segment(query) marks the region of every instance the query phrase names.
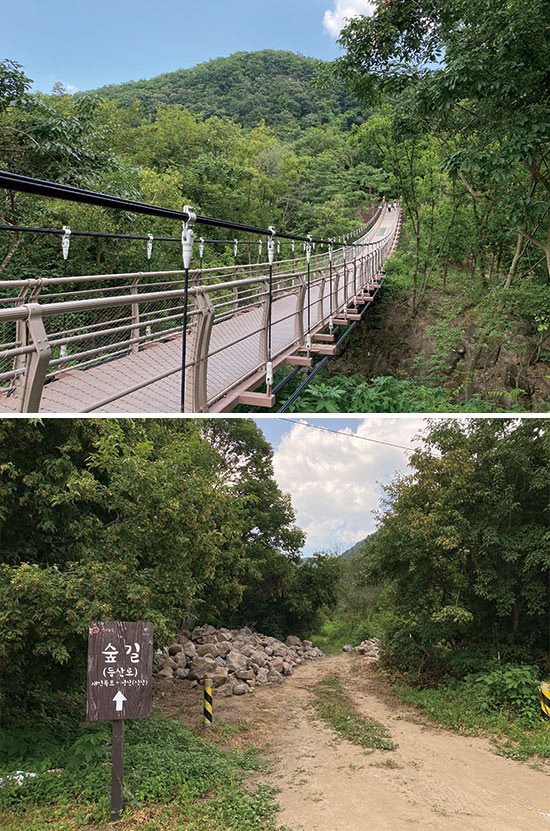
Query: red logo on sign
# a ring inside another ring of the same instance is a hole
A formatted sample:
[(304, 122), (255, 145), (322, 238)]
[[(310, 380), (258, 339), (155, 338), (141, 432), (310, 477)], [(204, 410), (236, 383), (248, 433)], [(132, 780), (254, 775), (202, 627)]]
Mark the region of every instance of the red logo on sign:
[(100, 631), (99, 627), (95, 626), (94, 626), (90, 628), (91, 635), (92, 634), (98, 634)]

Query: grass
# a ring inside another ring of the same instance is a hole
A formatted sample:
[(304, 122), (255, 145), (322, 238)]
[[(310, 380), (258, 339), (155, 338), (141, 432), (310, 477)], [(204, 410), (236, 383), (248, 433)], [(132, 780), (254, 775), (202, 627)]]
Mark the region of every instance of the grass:
[(312, 689), (314, 696), (314, 707), (318, 717), (336, 731), (340, 736), (354, 744), (367, 748), (393, 751), (396, 747), (384, 727), (372, 719), (367, 719), (359, 714), (350, 696), (344, 691), (338, 678), (334, 677), (328, 677), (317, 683)]
[(394, 691), (400, 700), (421, 710), (431, 722), (465, 735), (487, 734), (496, 745), (495, 752), (499, 755), (522, 761), (534, 756), (550, 760), (550, 724), (537, 721), (538, 701), (533, 700), (533, 716), (528, 719), (517, 714), (509, 707), (504, 706), (497, 709), (489, 709), (482, 694), (477, 694), (470, 684), (464, 681), (452, 684), (442, 685), (434, 689), (417, 689), (402, 683), (394, 684)]
[[(259, 771), (264, 767), (254, 750), (230, 753), (195, 735), (178, 721), (155, 716), (148, 720), (127, 723), (125, 742), (124, 817), (116, 827), (126, 831), (138, 828), (142, 831), (176, 831), (184, 828), (188, 831), (273, 831), (278, 807), (275, 801), (275, 789), (267, 787), (247, 788), (246, 780), (251, 771)], [(37, 772), (38, 777), (25, 779), (23, 783), (0, 786), (0, 827), (4, 831), (44, 831), (53, 827), (58, 831), (99, 828), (107, 824), (109, 816), (110, 771), (108, 726), (102, 725), (97, 729), (81, 729), (78, 739), (68, 746), (58, 745), (56, 759), (60, 772), (47, 772), (54, 752), (53, 742), (48, 746), (48, 758), (27, 757), (24, 744), (17, 759), (12, 752), (8, 764), (3, 760), (0, 776), (5, 776), (18, 770)]]

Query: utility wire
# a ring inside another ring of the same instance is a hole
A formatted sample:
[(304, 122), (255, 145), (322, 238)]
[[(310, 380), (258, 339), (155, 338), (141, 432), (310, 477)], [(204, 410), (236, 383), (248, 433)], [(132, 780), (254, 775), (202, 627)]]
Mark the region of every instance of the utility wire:
[(341, 431), (335, 430), (317, 425), (314, 425), (307, 422), (294, 420), (282, 417), (280, 420), (299, 425), (343, 436), (349, 438), (353, 438), (369, 442), (383, 445), (404, 450), (408, 453), (413, 453), (417, 450), (400, 445), (353, 434), (348, 434)]

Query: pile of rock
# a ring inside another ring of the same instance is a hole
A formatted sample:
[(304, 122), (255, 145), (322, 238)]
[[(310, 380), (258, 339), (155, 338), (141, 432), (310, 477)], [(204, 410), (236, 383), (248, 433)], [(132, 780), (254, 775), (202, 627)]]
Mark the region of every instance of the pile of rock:
[(247, 626), (239, 630), (217, 629), (210, 625), (196, 627), (192, 632), (186, 631), (170, 640), (166, 648), (158, 651), (155, 656), (155, 666), (159, 668), (157, 678), (173, 681), (183, 680), (195, 685), (207, 678), (211, 678), (218, 695), (232, 696), (252, 692), (256, 686), (272, 682), (281, 683), (284, 677), (292, 674), (294, 668), (305, 661), (317, 659), (323, 656), (322, 650), (314, 647), (310, 641), (289, 635), (285, 644), (275, 638), (252, 632)]
[(379, 656), (379, 640), (376, 638), (370, 638), (364, 641), (356, 647), (349, 645), (345, 645), (342, 650), (346, 652), (354, 651), (357, 653), (373, 659), (378, 660)]

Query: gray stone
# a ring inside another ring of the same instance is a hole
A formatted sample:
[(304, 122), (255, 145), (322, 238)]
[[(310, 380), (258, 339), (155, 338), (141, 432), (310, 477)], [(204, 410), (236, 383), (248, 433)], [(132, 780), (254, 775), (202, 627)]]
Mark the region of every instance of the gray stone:
[(293, 636), (291, 635), (287, 637), (286, 641), (287, 645), (292, 646), (301, 646), (301, 640), (297, 636)]
[(252, 669), (247, 669), (249, 670), (238, 670), (235, 674), (238, 679), (243, 680), (250, 680), (254, 679), (254, 673)]
[(232, 648), (231, 643), (227, 641), (219, 642), (216, 644), (217, 648), (217, 653), (220, 657), (225, 659), (231, 650)]
[(268, 673), (268, 681), (270, 681), (276, 683), (282, 683), (283, 679), (283, 677), (280, 673), (275, 670), (270, 670)]
[(195, 645), (191, 641), (187, 641), (183, 646), (183, 651), (185, 655), (189, 658), (195, 657), (197, 653)]
[(304, 646), (309, 648), (313, 647), (313, 646), (312, 642), (308, 640), (304, 640), (303, 643)]
[(288, 662), (284, 662), (283, 664), (283, 668), (282, 668), (284, 676), (288, 676), (292, 675), (292, 665)]
[(353, 649), (352, 645), (347, 644), (342, 647), (342, 649), (345, 653), (346, 652), (352, 651)]
[(233, 648), (229, 653), (226, 658), (226, 665), (230, 672), (234, 672), (247, 669), (248, 661), (246, 657), (242, 655)]
[(232, 697), (233, 693), (232, 685), (230, 683), (226, 683), (216, 689), (216, 695), (219, 697)]
[(198, 656), (193, 659), (190, 669), (189, 676), (190, 680), (203, 680), (205, 677), (213, 675), (219, 668), (215, 661), (210, 657), (206, 656), (202, 657)]
[(175, 658), (169, 657), (165, 663), (165, 667), (170, 667), (174, 669), (178, 667), (178, 663), (173, 659)]
[(247, 690), (248, 692), (248, 687), (246, 683), (238, 683), (234, 685), (232, 689), (233, 695), (241, 695), (246, 694)]
[(217, 643), (202, 643), (204, 644), (199, 644), (196, 648), (197, 655), (202, 657), (208, 655), (214, 657), (218, 655), (217, 647)]
[(265, 648), (265, 652), (268, 656), (272, 656), (273, 654), (273, 650), (271, 647), (267, 646)]
[(286, 657), (287, 651), (283, 644), (279, 644), (273, 648), (272, 654), (275, 656), (280, 657)]
[(217, 688), (223, 685), (227, 682), (228, 678), (228, 672), (227, 668), (222, 667), (218, 667), (210, 676), (213, 683), (213, 687)]
[(177, 679), (184, 680), (188, 678), (189, 674), (189, 669), (185, 668), (180, 668), (175, 671), (175, 676)]
[(267, 668), (260, 668), (257, 673), (256, 675), (256, 679), (257, 683), (262, 684), (268, 683), (268, 672)]
[(281, 672), (283, 671), (284, 662), (282, 658), (275, 658), (269, 662), (270, 671), (274, 671)]
[(266, 661), (263, 653), (259, 650), (254, 650), (250, 656), (250, 660), (255, 664), (256, 664), (260, 667), (266, 666)]
[(179, 653), (183, 650), (183, 645), (179, 643), (173, 643), (175, 644), (171, 644), (168, 648), (168, 654), (171, 656), (177, 655)]
[(173, 669), (167, 666), (161, 670), (158, 674), (159, 679), (160, 678), (164, 678), (164, 679), (173, 677)]
[(187, 667), (188, 659), (186, 655), (183, 651), (178, 653), (175, 657), (175, 660), (177, 664), (178, 668), (183, 668)]

